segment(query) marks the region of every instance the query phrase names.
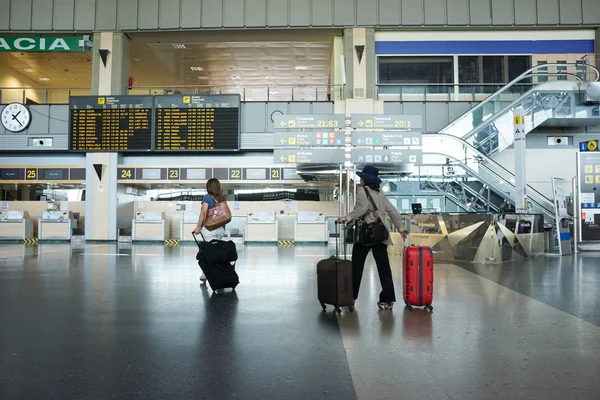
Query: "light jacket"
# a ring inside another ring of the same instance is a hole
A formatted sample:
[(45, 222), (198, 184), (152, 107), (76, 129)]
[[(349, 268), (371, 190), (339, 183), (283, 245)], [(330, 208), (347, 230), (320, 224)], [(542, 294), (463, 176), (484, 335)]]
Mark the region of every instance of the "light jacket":
[[(379, 212), (379, 216), (390, 232), (390, 226), (386, 217), (386, 212), (390, 216), (396, 228), (401, 231), (402, 229), (402, 220), (398, 211), (391, 203), (387, 197), (383, 192), (377, 192), (365, 187), (358, 187), (356, 195), (357, 202), (353, 211), (346, 216), (347, 223), (358, 218), (364, 217), (366, 223), (372, 223), (376, 221), (377, 215), (367, 196), (365, 190), (368, 190)], [(391, 237), (383, 243), (389, 246), (393, 244)]]

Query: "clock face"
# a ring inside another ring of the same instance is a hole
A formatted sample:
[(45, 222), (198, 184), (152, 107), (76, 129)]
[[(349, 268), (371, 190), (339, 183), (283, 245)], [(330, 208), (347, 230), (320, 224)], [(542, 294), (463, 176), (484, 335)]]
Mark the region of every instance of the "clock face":
[(19, 103), (11, 103), (4, 107), (0, 115), (0, 119), (4, 128), (9, 131), (14, 132), (21, 132), (27, 129), (31, 122), (31, 113), (29, 109), (24, 105)]

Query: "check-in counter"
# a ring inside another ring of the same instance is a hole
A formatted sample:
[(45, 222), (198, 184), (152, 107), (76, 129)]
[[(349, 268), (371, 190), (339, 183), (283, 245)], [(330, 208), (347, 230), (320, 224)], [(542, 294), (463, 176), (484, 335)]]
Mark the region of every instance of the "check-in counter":
[(38, 222), (38, 236), (39, 240), (55, 240), (70, 241), (72, 238), (72, 230), (77, 227), (77, 220), (73, 217), (73, 213), (69, 211), (60, 211), (50, 210), (48, 211), (43, 211), (41, 219)]
[(544, 219), (542, 214), (456, 214), (431, 214), (403, 215), (405, 229), (409, 232), (408, 239), (408, 245), (424, 245), (432, 247), (436, 259), (451, 261), (465, 261), (491, 264), (521, 260), (544, 253)]
[(261, 212), (257, 213), (248, 213), (248, 217), (245, 230), (245, 242), (278, 242), (278, 222), (275, 217), (275, 212)]
[(33, 238), (33, 222), (30, 218), (28, 212), (24, 211), (4, 211), (0, 213), (0, 240), (20, 240), (28, 238)]
[(200, 212), (185, 211), (182, 218), (180, 228), (180, 237), (179, 235), (181, 241), (194, 241), (192, 234), (196, 227), (200, 216)]
[(132, 241), (163, 241), (167, 239), (167, 233), (165, 216), (165, 212), (137, 212), (132, 223)]
[(297, 218), (295, 222), (294, 233), (294, 238), (295, 242), (319, 242), (326, 243), (328, 242), (329, 234), (328, 227), (323, 213), (319, 212), (303, 212), (299, 211), (297, 214)]

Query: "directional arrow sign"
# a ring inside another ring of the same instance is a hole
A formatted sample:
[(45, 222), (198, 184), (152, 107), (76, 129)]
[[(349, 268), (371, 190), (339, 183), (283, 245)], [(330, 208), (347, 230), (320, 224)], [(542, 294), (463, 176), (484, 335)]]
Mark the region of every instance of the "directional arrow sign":
[(308, 115), (283, 115), (279, 114), (273, 116), (274, 127), (276, 130), (299, 129), (340, 129), (345, 127), (345, 115), (341, 114)]
[(394, 149), (388, 149), (384, 150), (380, 149), (353, 149), (351, 158), (353, 163), (360, 164), (422, 164), (422, 149), (410, 149), (406, 150)]
[(351, 128), (389, 129), (393, 130), (422, 131), (423, 127), (422, 115), (384, 115), (362, 114), (353, 114), (351, 118)]
[(345, 132), (339, 131), (318, 131), (316, 132), (275, 132), (273, 135), (274, 140), (273, 141), (274, 147), (314, 146), (343, 146), (345, 143)]
[(352, 131), (351, 144), (355, 146), (421, 146), (422, 144), (422, 133), (413, 131), (409, 132), (378, 131), (372, 132), (364, 131)]
[(275, 163), (306, 164), (343, 164), (345, 161), (345, 149), (312, 149), (308, 150), (294, 149), (276, 149), (274, 153), (274, 159)]

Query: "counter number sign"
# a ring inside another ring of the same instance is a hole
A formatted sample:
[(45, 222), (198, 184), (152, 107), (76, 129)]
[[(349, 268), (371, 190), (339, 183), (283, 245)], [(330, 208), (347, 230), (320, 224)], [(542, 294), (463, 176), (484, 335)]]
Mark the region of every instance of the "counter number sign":
[(134, 169), (130, 168), (120, 168), (118, 172), (118, 179), (121, 180), (131, 180), (135, 179)]
[(26, 168), (26, 172), (25, 174), (26, 180), (36, 180), (37, 178), (37, 169), (33, 168)]
[(279, 168), (271, 168), (270, 173), (270, 179), (273, 180), (281, 180), (281, 169)]
[(178, 168), (169, 168), (168, 171), (168, 180), (179, 180), (180, 178), (180, 169)]
[(241, 180), (242, 173), (242, 169), (240, 168), (230, 168), (229, 171), (229, 179), (232, 180)]

